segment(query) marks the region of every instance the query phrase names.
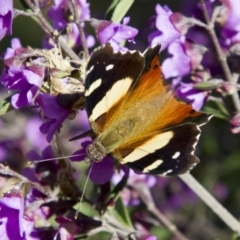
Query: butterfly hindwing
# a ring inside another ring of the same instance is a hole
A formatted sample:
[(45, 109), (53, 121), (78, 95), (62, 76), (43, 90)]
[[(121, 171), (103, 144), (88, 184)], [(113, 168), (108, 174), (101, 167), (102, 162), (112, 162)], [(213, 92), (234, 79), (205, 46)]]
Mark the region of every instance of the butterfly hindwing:
[(143, 140), (135, 143), (134, 148), (126, 148), (118, 150), (118, 155), (115, 157), (121, 159), (121, 163), (125, 164), (131, 168), (144, 173), (162, 175), (177, 175), (185, 172), (190, 170), (199, 162), (198, 158), (194, 155), (195, 147), (199, 137), (200, 133), (200, 129), (196, 124), (192, 123), (186, 123), (181, 125), (178, 125), (158, 134), (156, 133), (154, 137)]

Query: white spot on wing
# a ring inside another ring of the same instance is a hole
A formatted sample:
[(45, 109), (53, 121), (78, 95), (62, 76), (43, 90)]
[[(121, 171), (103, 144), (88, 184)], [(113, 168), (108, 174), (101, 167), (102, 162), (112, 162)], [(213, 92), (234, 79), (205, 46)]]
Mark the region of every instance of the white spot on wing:
[(172, 131), (168, 131), (168, 132), (157, 134), (159, 135), (156, 135), (148, 141), (146, 142), (142, 145), (137, 148), (124, 158), (122, 159), (121, 163), (124, 164), (128, 162), (133, 162), (141, 158), (142, 158), (150, 153), (152, 153), (159, 149), (160, 149), (167, 145), (172, 138), (174, 134)]
[(107, 68), (105, 68), (107, 72), (108, 71), (110, 70), (113, 69), (114, 65), (112, 64), (109, 65), (105, 67)]
[(126, 78), (118, 81), (114, 84), (110, 90), (106, 92), (106, 94), (98, 103), (93, 109), (92, 111), (92, 115), (89, 118), (90, 121), (94, 121), (100, 116), (107, 111), (117, 102), (126, 94), (132, 82), (132, 79), (130, 78)]
[(86, 75), (88, 75), (91, 71), (92, 73), (93, 68), (94, 70), (94, 65), (92, 65), (88, 71), (87, 69)]
[(101, 85), (102, 81), (102, 79), (99, 79), (95, 80), (85, 92), (85, 96), (87, 96), (91, 95), (91, 93)]
[(194, 155), (195, 149), (197, 144), (199, 140), (200, 134), (201, 131), (199, 126), (197, 124), (196, 126), (199, 131), (200, 131), (198, 135), (197, 134), (196, 139), (194, 143), (193, 144), (193, 151), (189, 154)]
[(147, 167), (143, 169), (143, 173), (145, 173), (150, 172), (150, 171), (155, 169), (160, 166), (163, 162), (162, 160), (156, 160), (156, 161)]
[(173, 171), (172, 169), (169, 170), (159, 175), (165, 176)]
[(176, 152), (172, 155), (172, 159), (175, 159), (179, 157), (180, 156), (180, 152), (178, 151)]

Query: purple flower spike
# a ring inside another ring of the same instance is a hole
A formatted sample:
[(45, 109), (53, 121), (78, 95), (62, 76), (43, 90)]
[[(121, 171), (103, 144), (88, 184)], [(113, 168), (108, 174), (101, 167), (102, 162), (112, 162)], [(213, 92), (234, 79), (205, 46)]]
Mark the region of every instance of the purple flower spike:
[(3, 38), (6, 34), (12, 35), (12, 30), (13, 12), (13, 1), (11, 0), (7, 0), (3, 1), (0, 1), (0, 42)]
[(158, 30), (150, 35), (151, 45), (152, 46), (154, 46), (158, 44), (161, 44), (161, 50), (164, 50), (167, 46), (173, 42), (181, 36), (180, 32), (176, 29), (172, 22), (170, 18), (172, 14), (172, 12), (167, 6), (163, 7), (159, 4), (157, 4), (156, 8), (157, 18), (156, 16), (156, 21), (155, 23)]
[(129, 23), (130, 19), (129, 17), (125, 17), (122, 24), (117, 24), (110, 21), (103, 20), (99, 20), (92, 18), (90, 19), (90, 23), (93, 27), (95, 31), (99, 41), (102, 44), (106, 44), (104, 43), (110, 42), (114, 50), (127, 50), (127, 49), (120, 46), (120, 43), (125, 40), (132, 41), (134, 37), (138, 34), (138, 30), (132, 27), (126, 25)]
[(0, 200), (0, 216), (1, 220), (0, 231), (0, 238), (3, 239), (15, 239), (22, 240), (29, 239), (29, 238), (34, 226), (34, 219), (24, 216), (24, 204), (23, 199), (20, 193), (16, 191), (12, 191), (11, 193), (8, 193), (3, 196)]
[(44, 116), (43, 118), (45, 122), (40, 126), (40, 130), (43, 134), (47, 134), (47, 141), (50, 143), (54, 134), (62, 124), (65, 119), (67, 118), (70, 113), (70, 110), (68, 110), (60, 106), (57, 102), (57, 97), (46, 94), (39, 94), (36, 100), (36, 101), (42, 108)]
[[(88, 174), (90, 170), (91, 167), (91, 170), (89, 177), (91, 181), (97, 184), (104, 184), (109, 181), (112, 177), (114, 172), (114, 160), (110, 157), (106, 156), (102, 161), (98, 162), (93, 162), (89, 164), (94, 164), (92, 166), (90, 165), (87, 171)], [(83, 148), (73, 153), (72, 155), (81, 155), (78, 157), (71, 157), (70, 160), (75, 161), (83, 161), (85, 158), (86, 154), (86, 150), (87, 146), (91, 143), (90, 141), (86, 141), (81, 144)]]

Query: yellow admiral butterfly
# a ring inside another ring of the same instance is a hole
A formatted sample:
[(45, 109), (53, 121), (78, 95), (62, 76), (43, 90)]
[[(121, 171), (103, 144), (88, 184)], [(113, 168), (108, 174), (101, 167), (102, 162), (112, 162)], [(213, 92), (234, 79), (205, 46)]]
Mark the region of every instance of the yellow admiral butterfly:
[(138, 51), (127, 51), (126, 53), (114, 52), (110, 44), (107, 44), (93, 52), (87, 66), (85, 87), (86, 109), (91, 127), (96, 136), (93, 142), (87, 148), (87, 158), (97, 162), (102, 160), (106, 155), (110, 155), (120, 163), (128, 166), (133, 169), (146, 173), (165, 175), (174, 175), (183, 173), (190, 170), (199, 162), (198, 158), (194, 155), (195, 148), (200, 134), (200, 126), (204, 124), (209, 120), (211, 116), (204, 113), (195, 111), (192, 106), (175, 98), (173, 92), (163, 78), (158, 57), (160, 46), (149, 48), (142, 54)]

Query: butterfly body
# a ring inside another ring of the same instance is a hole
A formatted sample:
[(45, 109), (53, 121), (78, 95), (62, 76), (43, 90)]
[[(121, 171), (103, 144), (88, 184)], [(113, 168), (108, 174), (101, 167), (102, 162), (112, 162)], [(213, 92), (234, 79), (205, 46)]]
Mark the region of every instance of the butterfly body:
[(134, 169), (146, 173), (168, 175), (180, 174), (189, 170), (198, 162), (198, 158), (194, 154), (195, 147), (200, 133), (200, 126), (208, 121), (209, 115), (194, 110), (191, 105), (187, 104), (176, 99), (173, 92), (163, 79), (158, 58), (159, 46), (153, 48), (149, 48), (142, 54), (137, 51), (123, 53), (119, 52), (114, 52), (109, 43), (92, 53), (92, 55), (87, 65), (86, 88), (85, 94), (86, 100), (86, 107), (91, 127), (97, 138), (88, 146), (87, 150), (88, 154), (87, 158), (96, 161), (100, 161), (105, 155), (110, 155), (122, 164), (125, 164)]

